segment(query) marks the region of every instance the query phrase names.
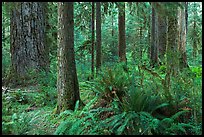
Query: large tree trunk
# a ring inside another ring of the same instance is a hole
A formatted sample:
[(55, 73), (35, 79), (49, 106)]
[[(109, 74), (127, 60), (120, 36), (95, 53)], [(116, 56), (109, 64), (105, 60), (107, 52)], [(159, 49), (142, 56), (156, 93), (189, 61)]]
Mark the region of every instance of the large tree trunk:
[(182, 71), (182, 69), (188, 67), (187, 61), (186, 48), (186, 41), (187, 29), (186, 24), (187, 26), (186, 22), (187, 24), (186, 20), (187, 16), (186, 18), (187, 13), (186, 15), (186, 9), (185, 11), (186, 6), (185, 6), (186, 2), (183, 2), (181, 3), (185, 8), (183, 9), (179, 8), (178, 15), (178, 23), (179, 33), (178, 37), (179, 35), (178, 45), (179, 55), (180, 53), (179, 58), (179, 67)]
[(168, 42), (167, 47), (167, 73), (169, 73), (174, 76), (176, 76), (178, 74), (179, 68), (179, 60), (178, 55), (179, 57), (178, 48), (178, 21), (177, 17), (178, 13), (178, 9), (176, 8), (172, 9), (171, 10), (171, 16), (169, 13), (168, 18), (168, 35), (167, 44)]
[(123, 2), (119, 3), (119, 8), (118, 6), (119, 11), (118, 18), (118, 23), (119, 37), (118, 35), (119, 41), (118, 46), (119, 54), (119, 58), (120, 62), (125, 62), (125, 63), (127, 62), (126, 55), (126, 43), (125, 28), (125, 4), (126, 3)]
[(115, 41), (116, 41), (115, 38), (114, 23), (114, 14), (112, 11), (111, 18), (111, 28), (112, 28), (111, 32), (112, 42), (110, 43), (112, 43), (110, 48), (111, 52), (111, 57), (109, 57), (113, 60), (111, 60), (112, 62), (116, 61), (115, 58), (116, 57), (118, 56), (117, 53), (118, 55), (117, 50), (117, 49)]
[(28, 71), (37, 70), (37, 71), (42, 70), (48, 71), (49, 69), (49, 56), (48, 45), (46, 45), (45, 40), (46, 36), (45, 31), (45, 3), (37, 2), (22, 2), (20, 3), (15, 3), (15, 5), (11, 12), (10, 29), (10, 44), (11, 60), (13, 73), (18, 77), (24, 77), (27, 75)]
[(58, 38), (59, 41), (58, 46), (58, 73), (57, 84), (58, 96), (57, 113), (59, 113), (65, 110), (69, 109), (74, 110), (75, 105), (77, 100), (80, 100), (79, 89), (78, 81), (77, 77), (75, 60), (74, 47), (74, 30), (73, 9), (73, 2), (61, 2), (59, 3), (58, 14), (58, 25), (59, 29)]
[(96, 42), (97, 40), (96, 45), (96, 72), (98, 73), (99, 70), (101, 66), (101, 4), (102, 3), (98, 2), (96, 4)]
[[(196, 17), (197, 13), (195, 9), (193, 12), (193, 18), (194, 16), (193, 21), (193, 34), (194, 36), (192, 45), (193, 47), (193, 56), (195, 60), (196, 58), (196, 57), (198, 53), (198, 48), (197, 44), (198, 46), (197, 40), (198, 34), (197, 36), (196, 25), (197, 27)], [(196, 4), (195, 3), (197, 2), (194, 2), (193, 6), (195, 6), (192, 8), (196, 9)]]
[(92, 47), (91, 54), (92, 58), (91, 69), (93, 79), (94, 77), (94, 53), (95, 39), (95, 32), (94, 34), (95, 30), (94, 32), (95, 27), (94, 23), (95, 23), (94, 19), (95, 21), (95, 4), (96, 3), (92, 2)]
[(158, 14), (158, 47), (159, 57), (164, 64), (164, 56), (166, 52), (167, 38), (167, 19), (165, 15)]
[(153, 68), (155, 66), (158, 65), (158, 26), (157, 13), (156, 13), (154, 8), (152, 4), (152, 26), (151, 41), (151, 48), (150, 59), (151, 63), (150, 63)]

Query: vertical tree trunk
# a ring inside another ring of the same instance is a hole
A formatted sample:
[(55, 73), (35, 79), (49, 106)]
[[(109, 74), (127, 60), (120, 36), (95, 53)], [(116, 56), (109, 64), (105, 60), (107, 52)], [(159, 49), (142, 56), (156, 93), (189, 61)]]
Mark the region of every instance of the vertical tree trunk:
[(75, 105), (77, 100), (80, 100), (79, 89), (78, 81), (77, 77), (75, 61), (74, 46), (74, 32), (73, 7), (73, 2), (61, 2), (59, 3), (58, 14), (58, 25), (59, 29), (58, 38), (58, 73), (57, 84), (58, 96), (57, 113), (59, 113), (65, 110), (69, 109), (74, 110)]
[(113, 56), (109, 57), (113, 60), (111, 61), (115, 61), (115, 57), (118, 56), (117, 53), (117, 48), (115, 43), (115, 39), (114, 36), (115, 38), (114, 27), (114, 14), (112, 11), (111, 18), (111, 29), (112, 27), (111, 33), (112, 40), (111, 44), (112, 42), (111, 47), (111, 55)]
[(125, 33), (125, 4), (126, 3), (123, 2), (119, 3), (119, 7), (118, 22), (119, 36), (118, 35), (119, 39), (118, 47), (119, 51), (119, 56), (120, 62), (124, 62), (127, 63), (126, 54), (126, 40), (125, 36), (126, 38)]
[(5, 15), (2, 15), (2, 46), (5, 46)]
[[(194, 16), (193, 23), (193, 33), (195, 37), (194, 39), (193, 37), (193, 54), (194, 60), (196, 58), (197, 54), (198, 47), (197, 46), (197, 40), (196, 35), (197, 37), (196, 24), (196, 13), (197, 15), (196, 10), (194, 10), (193, 13), (193, 18)], [(194, 1), (194, 5), (193, 3), (194, 7), (194, 9), (196, 9), (196, 5)]]
[(45, 42), (45, 25), (46, 27), (45, 20), (45, 7), (45, 3), (37, 2), (23, 2), (19, 3), (15, 3), (15, 6), (11, 12), (10, 29), (10, 42), (11, 42), (10, 46), (12, 69), (14, 74), (18, 77), (24, 77), (27, 75), (28, 71), (35, 70), (40, 71), (38, 70), (43, 70), (48, 71), (49, 67), (49, 52), (47, 48), (48, 47)]
[(95, 39), (95, 32), (94, 34), (95, 30), (94, 32), (95, 24), (94, 26), (95, 20), (94, 22), (95, 18), (95, 4), (96, 3), (92, 2), (92, 46), (91, 55), (92, 59), (91, 68), (92, 76), (94, 79), (94, 53)]
[[(179, 67), (182, 71), (182, 69), (188, 67), (187, 61), (186, 48), (186, 37), (187, 33), (186, 30), (187, 32), (186, 27), (187, 29), (186, 24), (187, 26), (186, 22), (187, 24), (186, 19), (186, 12), (185, 8), (183, 9), (179, 8), (178, 15), (179, 35), (178, 45), (179, 53), (180, 54), (179, 57)], [(186, 2), (182, 2), (181, 4), (185, 7)]]
[(167, 42), (168, 40), (167, 49), (167, 73), (169, 73), (174, 76), (176, 76), (178, 74), (179, 68), (178, 47), (178, 21), (177, 17), (178, 11), (177, 7), (171, 10), (172, 15), (168, 15), (168, 37)]
[(153, 6), (152, 7), (152, 31), (151, 35), (152, 33), (151, 38), (152, 38), (151, 41), (151, 52), (150, 56), (151, 66), (153, 67), (157, 65), (158, 65), (158, 41), (157, 43), (158, 39), (158, 26), (157, 15)]
[(165, 15), (162, 15), (158, 14), (158, 45), (159, 57), (163, 63), (164, 61), (164, 56), (166, 52), (167, 36), (167, 20)]
[(148, 28), (148, 52), (147, 50), (148, 54), (148, 58), (150, 59), (151, 62), (151, 15), (149, 15), (148, 18), (148, 23), (149, 21)]
[(96, 42), (97, 40), (96, 45), (96, 72), (98, 73), (99, 70), (101, 65), (101, 4), (102, 3), (98, 2), (96, 4)]

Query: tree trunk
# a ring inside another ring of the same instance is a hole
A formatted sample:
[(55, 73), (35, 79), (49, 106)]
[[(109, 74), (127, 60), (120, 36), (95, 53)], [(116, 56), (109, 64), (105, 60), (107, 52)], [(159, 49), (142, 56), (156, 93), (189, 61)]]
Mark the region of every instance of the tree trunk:
[(178, 8), (177, 7), (173, 9), (171, 9), (171, 14), (172, 12), (171, 16), (169, 13), (168, 18), (168, 35), (167, 44), (168, 42), (167, 47), (167, 73), (169, 73), (174, 76), (176, 76), (178, 74), (179, 68), (178, 47), (178, 21), (177, 16), (178, 12)]
[(115, 57), (119, 56), (117, 54), (117, 48), (115, 42), (115, 38), (114, 25), (114, 14), (112, 11), (111, 18), (111, 28), (112, 28), (111, 32), (112, 42), (110, 43), (112, 43), (110, 48), (111, 52), (111, 57), (109, 58), (113, 59), (110, 61), (114, 62), (115, 61)]
[(151, 42), (151, 52), (150, 56), (151, 66), (153, 67), (157, 65), (158, 65), (158, 41), (157, 43), (158, 39), (158, 26), (157, 15), (153, 6), (152, 7), (152, 28), (151, 39), (152, 37)]
[(46, 36), (45, 31), (45, 25), (46, 27), (45, 20), (45, 3), (37, 2), (22, 2), (17, 4), (15, 2), (15, 7), (13, 8), (11, 12), (10, 29), (10, 44), (11, 60), (13, 73), (18, 77), (25, 77), (29, 71), (33, 71), (34, 70), (38, 71), (40, 70), (44, 70), (47, 72), (49, 69), (49, 54), (48, 47), (45, 43)]
[(94, 23), (95, 23), (94, 19), (95, 21), (95, 4), (96, 3), (92, 2), (92, 48), (91, 53), (92, 61), (91, 66), (92, 78), (94, 78), (94, 53), (95, 39), (95, 32), (94, 34), (95, 30), (94, 32), (95, 27)]
[[(195, 37), (193, 39), (193, 55), (194, 59), (196, 59), (198, 48), (197, 43), (198, 45), (197, 41), (197, 37), (196, 39), (197, 36), (196, 25), (197, 25), (196, 22), (196, 17), (197, 13), (195, 9), (193, 12), (193, 18), (194, 16), (193, 23), (193, 33)], [(196, 9), (196, 5), (194, 1), (193, 7), (194, 6), (193, 8)]]
[(102, 3), (98, 2), (96, 4), (96, 42), (97, 40), (96, 45), (96, 72), (98, 73), (101, 66), (101, 4)]
[(164, 61), (164, 56), (166, 52), (167, 38), (167, 19), (165, 15), (162, 15), (158, 14), (158, 45), (159, 57), (163, 63)]
[(58, 44), (58, 73), (57, 84), (58, 96), (57, 113), (59, 113), (65, 110), (69, 109), (74, 110), (75, 105), (77, 100), (79, 100), (80, 102), (79, 88), (76, 70), (75, 58), (74, 49), (74, 32), (73, 7), (73, 2), (60, 2), (58, 6), (59, 6), (58, 11), (58, 25), (59, 29), (58, 36), (59, 43)]
[(148, 54), (148, 58), (150, 59), (151, 62), (151, 23), (150, 25), (151, 21), (151, 15), (149, 15), (148, 18), (148, 23), (149, 21), (148, 28), (148, 52), (147, 50)]
[(125, 4), (126, 3), (122, 2), (120, 3), (119, 4), (119, 8), (118, 6), (119, 10), (118, 19), (118, 23), (119, 37), (118, 35), (119, 41), (118, 46), (119, 54), (119, 58), (120, 62), (124, 62), (127, 63), (126, 54), (126, 43), (125, 28)]
[[(186, 23), (186, 12), (185, 8), (183, 9), (179, 8), (178, 15), (178, 19), (179, 36), (178, 34), (179, 38), (178, 42), (179, 55), (180, 53), (179, 58), (179, 67), (182, 71), (182, 69), (188, 67), (187, 61), (186, 48), (186, 36), (187, 32), (186, 27), (187, 23), (186, 25), (187, 21)], [(181, 4), (185, 7), (186, 2), (182, 2)]]

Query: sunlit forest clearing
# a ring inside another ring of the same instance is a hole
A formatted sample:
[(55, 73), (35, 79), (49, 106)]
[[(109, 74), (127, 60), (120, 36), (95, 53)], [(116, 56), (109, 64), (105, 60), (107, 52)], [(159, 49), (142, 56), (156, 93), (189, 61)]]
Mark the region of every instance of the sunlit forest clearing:
[(2, 2), (2, 135), (9, 135), (202, 135), (202, 2)]

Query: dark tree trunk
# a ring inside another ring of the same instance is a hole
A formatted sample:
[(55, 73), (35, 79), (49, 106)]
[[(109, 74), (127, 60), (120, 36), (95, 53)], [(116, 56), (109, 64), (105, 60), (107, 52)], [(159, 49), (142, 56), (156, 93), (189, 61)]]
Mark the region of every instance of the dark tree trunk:
[(101, 4), (102, 3), (98, 2), (96, 4), (96, 72), (98, 73), (101, 66)]
[(45, 3), (37, 2), (23, 2), (16, 4), (15, 2), (15, 7), (13, 8), (11, 12), (10, 29), (10, 42), (11, 42), (10, 46), (12, 69), (14, 74), (18, 77), (24, 77), (27, 75), (28, 71), (37, 70), (37, 71), (41, 70), (45, 70), (47, 72), (49, 69), (49, 56), (48, 45), (45, 44), (46, 35), (45, 32), (46, 25), (45, 22)]
[(96, 3), (92, 2), (92, 46), (91, 55), (92, 59), (91, 68), (92, 76), (94, 79), (94, 53), (95, 39), (95, 32), (94, 34), (95, 30), (94, 32), (95, 27), (94, 23), (95, 23), (94, 19), (95, 21), (95, 4)]
[(151, 63), (150, 63), (153, 68), (155, 66), (158, 65), (158, 24), (157, 15), (153, 6), (152, 7), (152, 26), (151, 41), (151, 48), (150, 59)]
[(73, 8), (73, 2), (61, 2), (59, 3), (58, 14), (58, 26), (59, 30), (58, 35), (58, 64), (58, 73), (57, 84), (58, 96), (57, 113), (59, 113), (65, 110), (69, 109), (74, 110), (75, 105), (77, 100), (80, 100), (79, 89), (78, 81), (77, 77), (75, 60), (74, 47), (74, 31)]
[(119, 58), (120, 62), (125, 62), (125, 64), (127, 60), (126, 59), (126, 43), (125, 28), (125, 3), (123, 2), (121, 3), (120, 3), (118, 8), (119, 8), (118, 20), (118, 24), (119, 36), (118, 35), (119, 41), (118, 46), (119, 54)]
[(165, 16), (158, 14), (158, 45), (159, 57), (163, 63), (164, 61), (164, 56), (166, 52), (167, 36), (167, 21), (166, 16)]

